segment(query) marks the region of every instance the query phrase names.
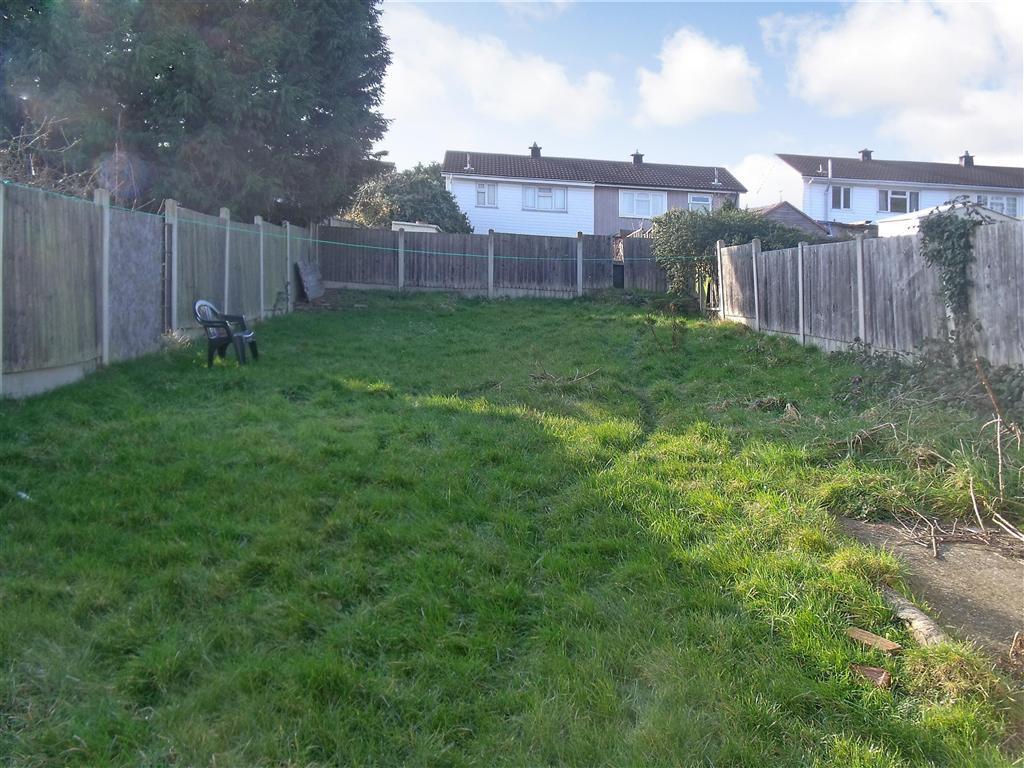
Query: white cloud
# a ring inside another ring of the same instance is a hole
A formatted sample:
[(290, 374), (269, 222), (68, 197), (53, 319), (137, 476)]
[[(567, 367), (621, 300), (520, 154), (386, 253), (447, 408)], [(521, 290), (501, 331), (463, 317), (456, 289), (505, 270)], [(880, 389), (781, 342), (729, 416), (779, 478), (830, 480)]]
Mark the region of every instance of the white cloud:
[(979, 156), (979, 163), (1019, 160), (1022, 153), (1022, 70), (1024, 66), (1024, 5), (1018, 2), (985, 4), (885, 3), (860, 2), (830, 21), (817, 16), (776, 14), (761, 21), (763, 40), (768, 50), (789, 55), (791, 92), (832, 116), (841, 117), (865, 113), (880, 114), (880, 134), (900, 139), (915, 158), (952, 160), (966, 147)]
[(508, 13), (514, 17), (536, 20), (551, 18), (565, 12), (574, 0), (500, 0), (501, 4)]
[(718, 43), (689, 28), (682, 28), (665, 41), (659, 54), (661, 66), (658, 72), (639, 68), (640, 109), (637, 122), (665, 125), (681, 125), (713, 114), (750, 112), (757, 108), (756, 87), (760, 79), (760, 70), (750, 62), (744, 47)]
[(741, 207), (756, 207), (776, 203), (782, 200), (787, 200), (798, 208), (802, 208), (802, 197), (803, 191), (801, 177), (774, 155), (758, 154), (749, 154), (737, 163), (727, 168), (749, 191), (741, 197)]
[(440, 159), (445, 148), (474, 148), (523, 152), (534, 138), (541, 143), (554, 134), (579, 134), (598, 129), (602, 120), (615, 108), (612, 78), (595, 69), (573, 78), (561, 64), (539, 55), (511, 50), (503, 41), (493, 36), (464, 34), (456, 28), (437, 22), (421, 9), (411, 5), (389, 4), (384, 9), (383, 28), (390, 40), (393, 59), (384, 83), (383, 114), (394, 121), (380, 148), (388, 149), (400, 165)]

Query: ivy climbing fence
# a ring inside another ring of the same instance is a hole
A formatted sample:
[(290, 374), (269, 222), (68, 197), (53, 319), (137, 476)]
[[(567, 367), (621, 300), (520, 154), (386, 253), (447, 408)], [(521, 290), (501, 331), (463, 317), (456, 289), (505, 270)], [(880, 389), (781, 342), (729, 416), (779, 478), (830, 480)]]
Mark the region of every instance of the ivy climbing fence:
[[(720, 317), (748, 324), (756, 330), (787, 336), (829, 350), (845, 349), (857, 340), (879, 351), (914, 353), (928, 340), (946, 338), (952, 328), (941, 289), (939, 272), (926, 263), (921, 253), (921, 234), (855, 240), (762, 252), (759, 241), (718, 249), (718, 267), (721, 290)], [(992, 364), (1024, 365), (1024, 221), (987, 224), (974, 229), (974, 261), (969, 271), (972, 313), (980, 324), (979, 350)]]

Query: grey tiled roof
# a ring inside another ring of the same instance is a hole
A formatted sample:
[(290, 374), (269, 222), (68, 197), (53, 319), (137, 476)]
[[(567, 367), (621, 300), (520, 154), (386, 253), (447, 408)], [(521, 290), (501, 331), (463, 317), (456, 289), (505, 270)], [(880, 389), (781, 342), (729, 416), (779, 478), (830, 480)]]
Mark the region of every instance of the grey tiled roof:
[(834, 178), (857, 180), (999, 188), (1024, 190), (1024, 168), (1014, 167), (976, 165), (966, 168), (957, 163), (944, 163), (872, 159), (863, 161), (858, 158), (849, 158), (812, 155), (778, 154), (777, 156), (804, 176), (823, 178), (828, 177), (828, 160), (832, 159), (832, 174)]
[[(533, 158), (529, 155), (520, 155), (454, 151), (445, 152), (443, 173), (471, 173), (475, 175), (528, 179), (582, 182), (620, 186), (691, 189), (732, 192), (747, 192), (744, 186), (724, 168), (646, 163), (636, 165), (631, 161), (613, 161), (576, 158), (548, 157)], [(466, 171), (467, 158), (473, 171)], [(714, 185), (716, 169), (719, 185)]]

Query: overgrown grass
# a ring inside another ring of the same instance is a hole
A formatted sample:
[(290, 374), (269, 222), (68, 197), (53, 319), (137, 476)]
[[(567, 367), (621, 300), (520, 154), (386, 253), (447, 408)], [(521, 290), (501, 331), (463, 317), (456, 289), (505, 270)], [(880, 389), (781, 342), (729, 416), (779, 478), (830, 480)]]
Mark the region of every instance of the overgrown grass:
[[(866, 496), (847, 478), (871, 472), (880, 487), (915, 484), (915, 471), (893, 460), (878, 466), (832, 454), (828, 444), (871, 424), (845, 396), (853, 366), (739, 327), (684, 320), (672, 348), (670, 320), (659, 316), (652, 336), (646, 309), (610, 301), (484, 303), (443, 297), (348, 296), (339, 312), (295, 315), (260, 327), (263, 356), (258, 365), (203, 367), (201, 349), (179, 350), (114, 367), (75, 386), (23, 403), (0, 403), (0, 763), (7, 765), (611, 765), (818, 766), (999, 765), (1005, 700), (998, 683), (963, 648), (890, 659), (852, 645), (842, 634), (849, 621), (912, 646), (877, 594), (877, 582), (898, 580), (895, 561), (841, 537), (829, 508)], [(875, 690), (849, 673), (849, 662), (885, 665), (894, 675), (892, 690)], [(929, 685), (929, 670), (959, 672), (952, 683)]]

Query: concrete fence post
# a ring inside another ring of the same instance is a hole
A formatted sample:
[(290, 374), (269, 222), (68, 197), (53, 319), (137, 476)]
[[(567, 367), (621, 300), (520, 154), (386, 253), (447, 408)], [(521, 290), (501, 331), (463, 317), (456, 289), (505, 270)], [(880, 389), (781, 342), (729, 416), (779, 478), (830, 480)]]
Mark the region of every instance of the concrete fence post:
[(576, 256), (576, 292), (578, 297), (583, 297), (583, 232), (577, 231)]
[(223, 312), (229, 312), (229, 298), (230, 278), (231, 274), (230, 269), (230, 239), (231, 235), (230, 222), (230, 210), (225, 207), (221, 207), (219, 217), (224, 223), (225, 230), (224, 261), (224, 285)]
[(720, 239), (716, 241), (717, 271), (718, 269), (718, 310), (719, 318), (724, 320), (725, 316), (725, 301), (724, 278), (722, 249), (724, 248), (724, 241)]
[(291, 285), (292, 279), (292, 272), (291, 233), (291, 224), (287, 221), (283, 221), (286, 237), (286, 280), (285, 287), (287, 299), (287, 312), (293, 312), (293, 294)]
[(758, 283), (758, 258), (761, 253), (761, 242), (759, 238), (755, 238), (752, 242), (753, 286), (754, 310), (754, 329), (759, 332), (761, 328), (761, 318)]
[(6, 184), (0, 181), (0, 398), (2, 398), (4, 393), (3, 372), (3, 353), (4, 345), (3, 340), (4, 318), (4, 306), (3, 302), (4, 286), (3, 272), (4, 254), (3, 246), (4, 240), (5, 195), (6, 189)]
[(397, 287), (400, 292), (404, 290), (405, 280), (405, 249), (404, 240), (405, 232), (404, 228), (399, 228), (398, 233), (397, 268)]
[(103, 189), (96, 189), (93, 193), (93, 202), (101, 207), (102, 232), (101, 273), (100, 278), (101, 300), (101, 323), (100, 356), (102, 365), (108, 365), (110, 361), (110, 335), (111, 329), (110, 306), (110, 226), (111, 222), (110, 203), (110, 191)]
[(808, 243), (798, 242), (797, 259), (797, 284), (798, 318), (798, 326), (799, 340), (801, 345), (806, 345), (805, 311), (804, 294), (804, 282), (803, 277), (804, 267), (805, 249)]
[(865, 297), (864, 274), (864, 242), (862, 234), (858, 234), (855, 239), (856, 245), (856, 263), (858, 306), (858, 335), (862, 344), (867, 344), (866, 332)]
[(254, 224), (258, 227), (259, 239), (259, 305), (260, 309), (259, 314), (260, 320), (265, 319), (266, 315), (265, 286), (265, 249), (263, 219), (259, 214), (254, 217)]
[(487, 254), (487, 294), (489, 299), (494, 298), (494, 237), (495, 233), (493, 229), (488, 229)]
[(171, 330), (179, 328), (178, 316), (179, 268), (179, 211), (177, 202), (172, 199), (167, 199), (164, 204), (165, 220), (170, 229), (170, 250), (168, 255), (167, 272), (167, 278), (170, 285), (170, 311), (169, 316)]

